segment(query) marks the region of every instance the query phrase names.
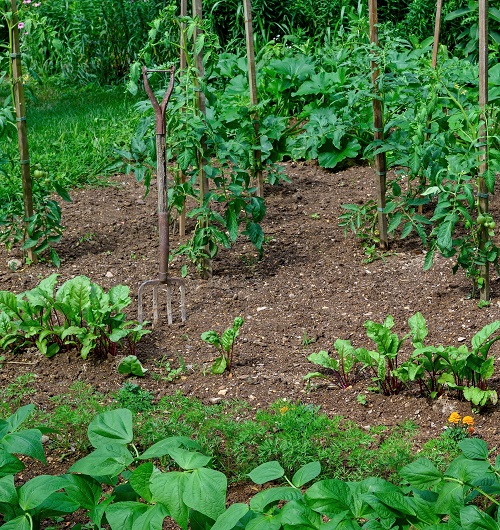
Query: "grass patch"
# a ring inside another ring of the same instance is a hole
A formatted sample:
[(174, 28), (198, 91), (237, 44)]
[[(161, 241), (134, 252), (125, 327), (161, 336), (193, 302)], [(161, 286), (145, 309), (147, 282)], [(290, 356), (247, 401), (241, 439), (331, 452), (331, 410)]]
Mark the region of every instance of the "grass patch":
[[(27, 98), (27, 121), (31, 168), (47, 171), (49, 180), (58, 184), (67, 189), (86, 186), (101, 186), (107, 183), (106, 175), (112, 171), (112, 166), (117, 158), (113, 150), (115, 146), (123, 147), (129, 145), (138, 122), (138, 116), (132, 109), (138, 99), (127, 92), (123, 86), (103, 88), (91, 85), (84, 88), (77, 88), (50, 86), (36, 87), (36, 95)], [(13, 196), (20, 185), (20, 172), (16, 163), (0, 179), (0, 194), (4, 197)], [(16, 135), (10, 139), (7, 149), (8, 156), (14, 161), (19, 159)], [(42, 182), (37, 185), (50, 189), (49, 182)]]

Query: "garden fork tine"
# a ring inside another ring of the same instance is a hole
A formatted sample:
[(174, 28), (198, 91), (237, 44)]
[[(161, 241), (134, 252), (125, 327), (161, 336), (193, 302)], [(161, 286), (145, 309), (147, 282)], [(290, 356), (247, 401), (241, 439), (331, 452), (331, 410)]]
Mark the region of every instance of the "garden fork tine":
[(172, 286), (178, 286), (180, 293), (181, 320), (186, 321), (185, 290), (184, 280), (177, 278), (169, 278), (168, 273), (169, 244), (168, 203), (168, 189), (166, 163), (166, 149), (165, 138), (166, 134), (165, 111), (174, 86), (174, 66), (170, 70), (170, 83), (160, 105), (149, 85), (147, 75), (148, 71), (167, 71), (165, 70), (149, 70), (144, 66), (142, 70), (145, 89), (154, 109), (155, 116), (157, 167), (158, 208), (159, 246), (159, 274), (157, 279), (147, 280), (140, 285), (138, 292), (138, 321), (143, 323), (143, 298), (144, 290), (149, 286), (153, 286), (153, 325), (156, 325), (159, 319), (158, 310), (158, 300), (159, 286), (166, 285), (167, 307), (167, 316), (168, 324), (172, 324), (173, 320), (172, 309)]

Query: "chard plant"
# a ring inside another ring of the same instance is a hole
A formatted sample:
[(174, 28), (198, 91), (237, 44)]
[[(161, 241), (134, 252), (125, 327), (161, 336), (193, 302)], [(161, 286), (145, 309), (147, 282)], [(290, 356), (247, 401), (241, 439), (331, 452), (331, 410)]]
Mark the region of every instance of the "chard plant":
[(51, 357), (63, 349), (76, 348), (82, 358), (86, 359), (91, 352), (102, 357), (117, 354), (119, 344), (125, 345), (132, 355), (135, 351), (135, 346), (142, 336), (150, 331), (134, 321), (127, 321), (124, 310), (131, 303), (128, 286), (117, 285), (107, 292), (84, 276), (79, 276), (65, 282), (54, 293), (58, 275), (53, 274), (40, 282), (34, 289), (16, 295), (8, 291), (0, 291), (0, 350), (15, 352), (28, 346), (35, 346), (44, 355)]
[(223, 374), (227, 369), (230, 373), (233, 365), (234, 348), (236, 339), (239, 333), (239, 330), (245, 321), (240, 317), (235, 317), (232, 327), (227, 328), (220, 336), (216, 331), (212, 330), (204, 332), (201, 336), (202, 340), (214, 346), (221, 355), (214, 361), (210, 371), (214, 374)]
[[(324, 350), (308, 355), (307, 360), (324, 368), (333, 373), (333, 382), (338, 388), (345, 389), (352, 385), (355, 381), (355, 374), (353, 374), (353, 370), (358, 363), (357, 352), (348, 340), (337, 339), (334, 344), (335, 352), (335, 357), (330, 356), (328, 352)], [(321, 377), (329, 377), (320, 372), (310, 372), (303, 378), (308, 381), (312, 378)]]
[(388, 315), (382, 324), (367, 320), (365, 326), (368, 336), (377, 346), (377, 350), (368, 350), (364, 348), (360, 348), (355, 350), (356, 359), (363, 364), (363, 369), (368, 368), (373, 373), (372, 381), (377, 384), (376, 388), (384, 395), (392, 395), (400, 393), (404, 389), (404, 384), (402, 380), (398, 375), (399, 360), (398, 355), (403, 344), (408, 337), (407, 335), (400, 339), (396, 333), (391, 333), (391, 330), (394, 325), (394, 320), (392, 316)]

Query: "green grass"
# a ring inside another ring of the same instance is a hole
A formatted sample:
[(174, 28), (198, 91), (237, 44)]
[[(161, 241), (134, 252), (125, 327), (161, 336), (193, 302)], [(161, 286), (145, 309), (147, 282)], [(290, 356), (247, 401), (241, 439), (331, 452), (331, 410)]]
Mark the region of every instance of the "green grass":
[[(34, 88), (34, 95), (27, 98), (27, 121), (31, 168), (47, 171), (49, 179), (68, 189), (85, 186), (98, 186), (106, 182), (105, 176), (116, 159), (113, 149), (115, 145), (121, 146), (128, 145), (137, 125), (137, 115), (133, 113), (133, 106), (137, 100), (128, 93), (123, 86), (108, 88), (101, 88), (93, 86), (78, 89), (68, 88), (61, 89), (56, 86)], [(0, 191), (5, 197), (5, 189), (14, 186), (20, 177), (14, 173), (8, 178), (1, 178), (0, 183)], [(18, 158), (16, 141), (11, 141), (8, 152), (14, 160)]]
[[(397, 470), (418, 457), (426, 456), (442, 469), (459, 453), (456, 442), (443, 436), (426, 443), (417, 455), (413, 443), (419, 427), (409, 420), (392, 428), (381, 426), (366, 429), (340, 416), (330, 418), (321, 412), (319, 407), (282, 401), (254, 413), (246, 402), (232, 401), (206, 406), (199, 399), (183, 396), (180, 392), (164, 397), (156, 404), (151, 393), (135, 384), (125, 383), (117, 392), (107, 395), (96, 392), (91, 385), (76, 381), (66, 393), (52, 397), (55, 408), (51, 413), (38, 411), (32, 421), (33, 426), (42, 425), (59, 431), (49, 435), (53, 448), (70, 453), (76, 450), (82, 452), (91, 450), (87, 439), (87, 426), (96, 414), (113, 408), (124, 407), (133, 411), (136, 446), (142, 451), (165, 437), (180, 435), (191, 437), (199, 442), (205, 454), (211, 456), (213, 467), (225, 473), (231, 482), (243, 480), (250, 471), (262, 463), (273, 460), (279, 461), (288, 476), (292, 476), (303, 464), (318, 460), (322, 467), (322, 477), (346, 480), (360, 480), (372, 475), (398, 481)], [(2, 391), (2, 396), (11, 406), (4, 405), (1, 411), (4, 418), (26, 401), (33, 389), (34, 379), (28, 374), (17, 379)]]

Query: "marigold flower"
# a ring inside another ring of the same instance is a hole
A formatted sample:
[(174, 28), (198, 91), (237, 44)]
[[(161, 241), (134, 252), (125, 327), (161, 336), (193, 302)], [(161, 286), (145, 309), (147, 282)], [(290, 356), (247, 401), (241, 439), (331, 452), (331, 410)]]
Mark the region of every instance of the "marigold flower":
[(286, 406), (284, 406), (279, 409), (279, 410), (281, 414), (282, 415), (283, 415), (290, 409)]
[(469, 426), (468, 428), (468, 432), (469, 434), (473, 434), (475, 431), (474, 427), (473, 426)]
[(448, 422), (452, 423), (457, 424), (460, 422), (461, 418), (460, 414), (458, 412), (454, 412), (449, 416), (448, 421)]
[(472, 426), (474, 425), (474, 419), (470, 416), (466, 416), (462, 419), (462, 423), (467, 425)]

